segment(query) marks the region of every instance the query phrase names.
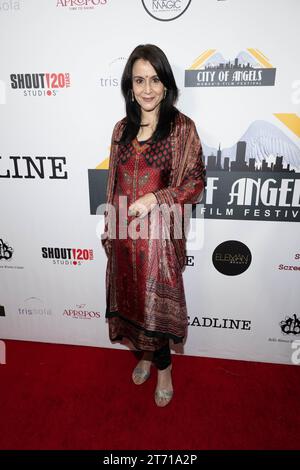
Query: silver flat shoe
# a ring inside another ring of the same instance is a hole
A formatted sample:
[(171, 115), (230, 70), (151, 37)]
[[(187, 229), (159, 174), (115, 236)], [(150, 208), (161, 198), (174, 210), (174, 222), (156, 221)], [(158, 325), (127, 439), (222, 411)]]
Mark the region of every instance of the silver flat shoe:
[[(155, 402), (157, 406), (162, 407), (167, 406), (170, 402), (174, 394), (174, 390), (172, 390), (160, 389), (156, 388), (155, 393)], [(172, 370), (172, 365), (171, 363), (169, 367), (171, 373)]]
[(173, 390), (171, 391), (166, 390), (162, 389), (161, 390), (157, 389), (155, 392), (155, 402), (157, 406), (162, 407), (163, 407), (169, 404), (173, 396), (174, 392)]
[(132, 379), (134, 383), (134, 384), (139, 385), (143, 384), (150, 376), (150, 371), (146, 371), (146, 370), (142, 368), (139, 365), (134, 368), (132, 375)]

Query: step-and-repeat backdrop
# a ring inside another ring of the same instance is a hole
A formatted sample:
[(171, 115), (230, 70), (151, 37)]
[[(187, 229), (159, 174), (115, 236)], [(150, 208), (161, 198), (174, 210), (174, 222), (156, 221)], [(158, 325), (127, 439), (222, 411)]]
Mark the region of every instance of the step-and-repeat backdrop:
[(169, 59), (180, 91), (178, 108), (195, 121), (203, 146), (208, 178), (206, 192), (192, 220), (184, 278), (189, 316), (189, 331), (184, 353), (188, 355), (216, 357), (290, 364), (299, 362), (300, 318), (300, 184), (299, 107), (300, 99), (299, 32), (300, 3), (296, 0), (123, 0), (0, 0), (0, 295), (0, 338), (109, 347), (126, 347), (110, 344), (104, 315), (106, 257), (99, 238), (103, 228), (103, 216), (98, 208), (104, 203), (111, 135), (114, 124), (124, 116), (124, 104), (120, 90), (120, 77), (129, 54), (137, 44), (152, 43), (162, 48)]

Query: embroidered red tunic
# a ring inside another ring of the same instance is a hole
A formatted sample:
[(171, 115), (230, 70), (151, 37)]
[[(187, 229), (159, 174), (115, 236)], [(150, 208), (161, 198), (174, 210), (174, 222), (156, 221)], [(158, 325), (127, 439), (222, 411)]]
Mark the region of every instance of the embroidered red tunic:
[[(171, 173), (174, 169), (173, 160), (174, 150), (171, 136), (152, 144), (150, 139), (143, 144), (134, 139), (129, 145), (119, 145), (115, 157), (115, 182), (112, 201), (116, 211), (116, 237), (110, 240), (110, 273), (113, 272), (114, 292), (112, 297), (109, 279), (107, 283), (108, 290), (106, 314), (109, 324), (109, 334), (112, 341), (128, 338), (136, 348), (144, 350), (154, 350), (160, 348), (167, 339), (173, 339), (174, 343), (181, 342), (186, 335), (187, 323), (187, 312), (181, 264), (178, 258), (173, 240), (162, 236), (164, 219), (158, 205), (146, 216), (142, 218), (127, 216), (130, 204), (149, 192), (154, 192), (159, 203), (177, 202), (181, 204), (191, 199), (204, 188), (204, 169), (200, 152), (193, 167), (183, 180), (183, 184), (176, 188), (170, 188)], [(164, 192), (167, 187), (172, 191), (171, 201), (166, 201)], [(125, 218), (120, 217), (122, 210)], [(189, 198), (191, 190), (195, 192)]]

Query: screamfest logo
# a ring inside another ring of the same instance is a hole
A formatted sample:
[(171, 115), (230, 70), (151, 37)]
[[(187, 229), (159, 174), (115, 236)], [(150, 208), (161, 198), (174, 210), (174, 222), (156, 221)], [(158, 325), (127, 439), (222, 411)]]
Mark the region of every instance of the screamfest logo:
[(13, 249), (9, 244), (4, 242), (3, 239), (0, 239), (0, 261), (3, 260), (7, 261), (12, 259), (13, 251), (14, 251)]
[(75, 248), (70, 248), (48, 247), (41, 247), (42, 254), (42, 258), (46, 260), (52, 260), (52, 264), (59, 265), (80, 266), (85, 262), (94, 261), (94, 253), (93, 249)]
[(188, 8), (192, 0), (142, 0), (142, 3), (147, 13), (153, 18), (160, 21), (171, 21), (176, 19), (183, 15)]
[(85, 306), (87, 304), (80, 304), (76, 305), (76, 308), (74, 308), (64, 309), (63, 316), (70, 318), (77, 319), (92, 320), (90, 319), (100, 318), (101, 314), (97, 311), (86, 309)]
[(257, 49), (252, 48), (248, 48), (247, 51), (242, 51), (232, 60), (225, 60), (221, 54), (214, 49), (207, 50), (201, 54), (185, 72), (185, 87), (208, 87), (231, 86), (274, 86), (276, 70), (269, 62), (267, 57)]
[(57, 0), (56, 5), (58, 7), (66, 7), (70, 9), (71, 10), (90, 10), (102, 5), (106, 5), (108, 1), (109, 0)]
[(300, 320), (296, 315), (296, 314), (291, 315), (293, 316), (287, 317), (279, 323), (282, 333), (286, 335), (300, 335)]
[[(300, 221), (300, 150), (291, 139), (275, 126), (265, 121), (254, 121), (237, 144), (229, 148), (216, 150), (203, 144), (204, 159), (208, 177), (205, 195), (205, 204), (199, 210), (203, 217), (210, 218), (276, 221)], [(291, 115), (278, 115), (282, 121), (287, 118), (294, 123), (291, 129), (297, 133), (296, 128), (299, 124), (298, 116)]]
[[(293, 271), (300, 271), (300, 265), (284, 264), (282, 263), (278, 265), (278, 270), (282, 272)], [(300, 258), (300, 253), (296, 253), (294, 257), (295, 260), (299, 260)]]
[(28, 73), (24, 74), (20, 73), (18, 74), (10, 74), (10, 85), (13, 90), (20, 90), (23, 92), (23, 96), (27, 97), (32, 96), (38, 97), (47, 96), (56, 96), (59, 92), (68, 88), (71, 86), (70, 81), (70, 73), (34, 73), (30, 74)]

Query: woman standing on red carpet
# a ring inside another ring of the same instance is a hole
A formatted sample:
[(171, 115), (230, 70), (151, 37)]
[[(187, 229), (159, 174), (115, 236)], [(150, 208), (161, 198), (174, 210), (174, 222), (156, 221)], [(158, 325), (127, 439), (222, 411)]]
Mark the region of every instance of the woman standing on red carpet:
[(158, 370), (157, 383), (154, 396), (157, 406), (167, 406), (173, 395), (172, 368), (169, 339), (176, 343), (182, 342), (186, 335), (187, 325), (187, 312), (182, 274), (185, 264), (186, 240), (183, 228), (183, 211), (185, 205), (199, 202), (205, 183), (205, 169), (202, 160), (202, 147), (194, 122), (174, 106), (178, 96), (178, 91), (170, 64), (163, 51), (155, 45), (138, 45), (132, 52), (123, 71), (121, 86), (126, 105), (126, 117), (116, 123), (112, 136), (107, 193), (107, 201), (105, 230), (102, 236), (102, 243), (108, 258), (106, 274), (106, 290), (107, 298), (106, 315), (109, 325), (110, 341), (120, 341), (126, 337), (143, 354), (132, 374), (134, 384), (142, 384), (149, 378), (152, 362)]

